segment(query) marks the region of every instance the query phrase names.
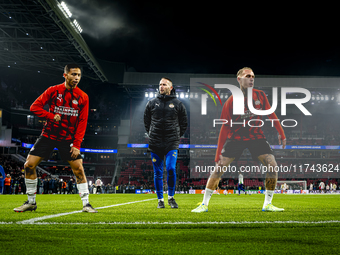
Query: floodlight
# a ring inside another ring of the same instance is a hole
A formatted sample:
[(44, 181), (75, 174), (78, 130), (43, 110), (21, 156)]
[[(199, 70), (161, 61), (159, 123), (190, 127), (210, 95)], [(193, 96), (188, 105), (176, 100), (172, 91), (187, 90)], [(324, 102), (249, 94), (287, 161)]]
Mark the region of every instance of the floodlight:
[(73, 23), (77, 29), (79, 33), (83, 33), (81, 32), (83, 31), (80, 25), (79, 24), (76, 19), (73, 21)]
[(72, 16), (72, 14), (64, 1), (62, 1), (60, 5), (62, 10), (63, 10), (66, 17), (71, 18)]

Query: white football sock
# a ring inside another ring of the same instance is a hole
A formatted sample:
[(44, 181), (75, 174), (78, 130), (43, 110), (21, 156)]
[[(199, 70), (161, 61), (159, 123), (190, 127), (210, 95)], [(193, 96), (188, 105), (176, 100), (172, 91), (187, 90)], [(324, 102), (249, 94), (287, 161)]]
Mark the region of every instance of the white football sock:
[(37, 188), (37, 182), (38, 182), (37, 178), (32, 180), (33, 179), (27, 179), (25, 178), (26, 189), (26, 193), (28, 197), (28, 200), (30, 204), (34, 204), (35, 203)]
[(265, 200), (263, 206), (264, 207), (271, 203), (272, 202), (273, 194), (274, 196), (274, 191), (272, 190), (266, 190), (265, 195)]
[(207, 206), (209, 205), (209, 202), (212, 195), (214, 191), (215, 190), (212, 190), (207, 188), (206, 187), (204, 196), (203, 200), (203, 204)]
[(77, 184), (77, 189), (78, 187), (79, 194), (83, 203), (83, 207), (84, 206), (89, 203), (89, 195), (88, 184), (86, 183), (80, 183), (82, 184)]
[(168, 196), (168, 200), (172, 198), (174, 198), (174, 196)]
[(160, 201), (162, 201), (164, 202), (164, 198), (160, 199), (158, 199), (158, 203)]

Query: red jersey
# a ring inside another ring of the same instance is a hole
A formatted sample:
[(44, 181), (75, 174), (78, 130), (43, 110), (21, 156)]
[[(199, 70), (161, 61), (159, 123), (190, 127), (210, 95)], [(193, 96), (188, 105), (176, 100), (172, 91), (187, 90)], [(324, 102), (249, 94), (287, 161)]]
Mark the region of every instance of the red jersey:
[[(257, 126), (262, 126), (262, 116), (251, 113), (248, 107), (247, 101), (247, 97), (244, 98), (244, 115), (233, 115), (233, 96), (231, 96), (226, 102), (223, 107), (221, 115), (221, 119), (227, 120), (229, 122), (222, 125), (220, 132), (218, 141), (218, 145), (215, 158), (215, 162), (219, 162), (219, 156), (224, 145), (227, 139), (232, 140), (245, 141), (261, 139), (265, 139), (265, 136), (262, 131), (261, 127), (254, 127)], [(271, 108), (268, 100), (264, 92), (256, 89), (252, 89), (253, 97), (253, 105), (255, 109), (260, 110), (267, 110)], [(283, 141), (285, 139), (285, 135), (283, 130), (279, 121), (271, 121), (277, 130)], [(277, 115), (273, 112), (273, 113), (269, 115), (269, 119), (277, 119)], [(251, 123), (247, 124), (251, 119)]]
[[(89, 99), (87, 94), (77, 87), (73, 89), (67, 89), (64, 83), (49, 87), (46, 91), (37, 98), (31, 106), (29, 110), (39, 117), (46, 118), (47, 121), (42, 131), (42, 136), (58, 141), (69, 140), (73, 142), (73, 146), (79, 149), (84, 136), (87, 124), (89, 108)], [(62, 119), (58, 122), (54, 121), (55, 114), (59, 114)], [(49, 104), (49, 111), (44, 110), (45, 104)]]

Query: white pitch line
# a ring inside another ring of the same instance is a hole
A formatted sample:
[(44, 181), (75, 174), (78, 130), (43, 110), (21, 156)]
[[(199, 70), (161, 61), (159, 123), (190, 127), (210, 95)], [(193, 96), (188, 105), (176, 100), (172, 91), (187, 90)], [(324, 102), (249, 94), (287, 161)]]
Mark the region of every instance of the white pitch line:
[(243, 221), (239, 222), (235, 221), (225, 222), (217, 222), (219, 221), (213, 222), (162, 222), (99, 222), (96, 224), (103, 224), (122, 225), (136, 225), (140, 224), (145, 225), (187, 225), (185, 224), (193, 225), (197, 225), (210, 224), (214, 225), (223, 224), (237, 225), (254, 224), (314, 224), (335, 223), (340, 223), (340, 221), (335, 220), (333, 221), (317, 221), (313, 222), (295, 221), (252, 221), (254, 222), (248, 221)]
[(321, 224), (340, 223), (340, 221), (336, 220), (332, 221), (317, 221), (313, 222), (295, 221), (256, 221), (252, 222), (250, 221), (244, 221), (238, 222), (234, 221), (226, 222), (189, 222), (135, 222), (108, 222), (86, 223), (69, 223), (47, 222), (38, 222), (37, 224), (41, 225), (50, 224), (58, 224), (79, 225), (133, 225), (203, 225), (207, 224), (216, 225), (222, 224), (229, 225), (236, 225), (257, 224)]
[[(189, 222), (191, 221), (185, 222), (94, 222), (90, 223), (78, 222), (39, 222), (25, 223), (19, 222), (22, 224), (50, 225), (107, 225), (218, 225), (222, 224), (227, 225), (238, 225), (261, 224), (323, 224), (340, 223), (340, 220), (332, 220), (328, 221), (252, 221), (244, 221), (236, 222), (238, 221), (220, 222), (216, 221), (208, 222)], [(0, 222), (0, 226), (1, 225), (17, 224), (14, 222)], [(136, 202), (142, 202), (141, 200)], [(34, 218), (37, 219), (39, 218)]]
[[(27, 220), (16, 222), (18, 224), (34, 224), (35, 222), (44, 220), (52, 218), (64, 216), (74, 214), (83, 212), (80, 210), (78, 211), (69, 212), (65, 213), (62, 213), (50, 215), (34, 218)], [(134, 201), (120, 204), (117, 204), (106, 206), (94, 208), (97, 209), (103, 209), (108, 208), (125, 205), (137, 203), (153, 200), (157, 199), (158, 198), (153, 198), (151, 199), (142, 200), (138, 201)], [(0, 224), (2, 224), (1, 222)]]

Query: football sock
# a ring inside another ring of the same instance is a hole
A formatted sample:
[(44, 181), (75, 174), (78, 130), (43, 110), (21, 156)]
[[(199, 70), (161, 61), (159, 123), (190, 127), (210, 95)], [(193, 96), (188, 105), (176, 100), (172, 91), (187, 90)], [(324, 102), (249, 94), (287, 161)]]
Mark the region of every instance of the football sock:
[(164, 198), (162, 198), (157, 200), (159, 201), (157, 202), (162, 201), (164, 202)]
[(215, 190), (212, 190), (207, 188), (206, 187), (204, 196), (203, 200), (203, 204), (207, 206), (209, 205), (209, 202), (212, 195), (214, 191)]
[(168, 200), (172, 199), (173, 198), (175, 197), (173, 196), (168, 196)]
[(83, 203), (83, 207), (84, 206), (89, 203), (89, 195), (88, 184), (86, 183), (80, 183), (82, 184), (77, 184), (77, 189), (78, 187), (79, 194)]
[(27, 179), (25, 178), (26, 189), (26, 193), (28, 197), (28, 200), (30, 204), (34, 204), (35, 202), (36, 195), (37, 189), (37, 182), (38, 182), (37, 178), (33, 180), (31, 179)]
[(273, 194), (274, 196), (274, 191), (272, 190), (266, 190), (265, 195), (265, 199), (263, 207), (267, 206), (269, 204), (272, 202)]

